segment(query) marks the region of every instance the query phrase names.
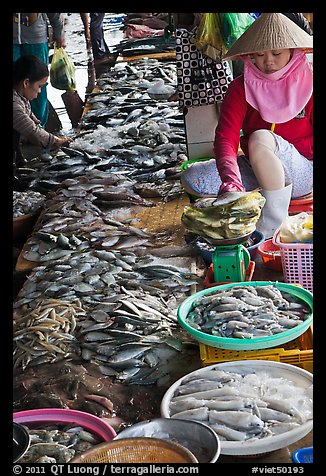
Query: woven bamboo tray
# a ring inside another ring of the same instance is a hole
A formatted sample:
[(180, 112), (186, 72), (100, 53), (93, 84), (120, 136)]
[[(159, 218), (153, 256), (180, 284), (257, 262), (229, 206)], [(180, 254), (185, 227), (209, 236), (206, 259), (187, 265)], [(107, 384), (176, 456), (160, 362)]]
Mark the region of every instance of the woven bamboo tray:
[(92, 449), (72, 459), (70, 463), (161, 463), (199, 463), (193, 454), (188, 449), (177, 443), (167, 441), (162, 439), (143, 437), (132, 437), (130, 438), (124, 438), (107, 443), (97, 445)]

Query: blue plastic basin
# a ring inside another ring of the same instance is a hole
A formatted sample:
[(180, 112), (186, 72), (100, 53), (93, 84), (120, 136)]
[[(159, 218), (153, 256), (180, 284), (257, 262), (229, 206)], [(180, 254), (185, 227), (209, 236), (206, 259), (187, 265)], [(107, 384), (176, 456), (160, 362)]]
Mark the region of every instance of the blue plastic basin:
[(307, 447), (299, 449), (292, 453), (292, 461), (295, 463), (313, 463), (313, 447), (311, 446), (312, 447)]

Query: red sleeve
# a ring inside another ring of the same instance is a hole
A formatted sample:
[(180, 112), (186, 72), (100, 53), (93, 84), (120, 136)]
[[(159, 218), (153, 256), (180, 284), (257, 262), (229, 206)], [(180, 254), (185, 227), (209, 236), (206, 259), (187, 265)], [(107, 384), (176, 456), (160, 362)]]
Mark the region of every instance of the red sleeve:
[(240, 138), (240, 132), (247, 109), (243, 81), (243, 76), (240, 76), (231, 82), (222, 103), (219, 120), (215, 133), (214, 147), (214, 151), (217, 167), (222, 183), (219, 193), (234, 190), (244, 191), (237, 162), (237, 155)]
[(215, 133), (214, 150), (216, 161), (225, 156), (234, 156), (236, 159), (240, 138), (240, 132), (247, 109), (247, 103), (245, 99), (245, 94), (242, 75), (230, 83), (222, 103), (219, 120)]

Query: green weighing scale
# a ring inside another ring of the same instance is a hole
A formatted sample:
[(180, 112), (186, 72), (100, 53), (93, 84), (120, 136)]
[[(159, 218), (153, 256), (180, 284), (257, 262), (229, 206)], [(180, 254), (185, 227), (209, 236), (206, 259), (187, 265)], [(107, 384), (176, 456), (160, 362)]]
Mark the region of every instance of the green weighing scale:
[(210, 241), (215, 247), (212, 256), (212, 260), (214, 272), (214, 282), (217, 283), (221, 282), (225, 283), (232, 282), (241, 282), (246, 281), (246, 271), (249, 266), (251, 258), (249, 252), (242, 243), (246, 242), (252, 233), (236, 239), (210, 240)]

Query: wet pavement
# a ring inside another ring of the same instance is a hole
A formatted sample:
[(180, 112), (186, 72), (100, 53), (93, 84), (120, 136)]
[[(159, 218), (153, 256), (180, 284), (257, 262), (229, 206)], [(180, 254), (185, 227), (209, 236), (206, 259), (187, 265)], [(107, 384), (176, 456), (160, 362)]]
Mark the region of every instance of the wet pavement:
[[(87, 83), (88, 85), (88, 57), (82, 21), (79, 13), (68, 13), (66, 17), (65, 33), (66, 37), (66, 52), (71, 57), (75, 64), (76, 82), (77, 91), (81, 99), (85, 102)], [(47, 88), (49, 100), (54, 108), (61, 122), (62, 126), (61, 134), (69, 134), (73, 132), (71, 123), (61, 96), (64, 92), (57, 89), (53, 88), (49, 82)], [(108, 46), (118, 44), (124, 37), (121, 29), (122, 23), (112, 23), (115, 15), (118, 19), (122, 14), (111, 14), (107, 13), (103, 22), (103, 27), (105, 39)], [(98, 73), (104, 72), (109, 69), (102, 66)], [(50, 52), (50, 57), (53, 53), (53, 48)]]

